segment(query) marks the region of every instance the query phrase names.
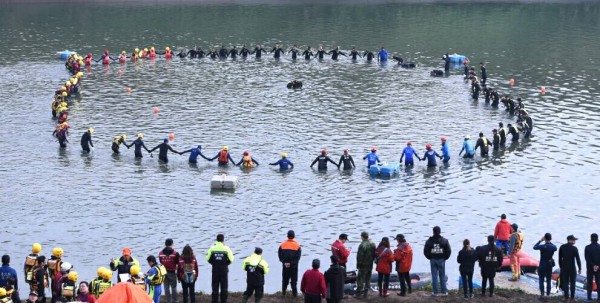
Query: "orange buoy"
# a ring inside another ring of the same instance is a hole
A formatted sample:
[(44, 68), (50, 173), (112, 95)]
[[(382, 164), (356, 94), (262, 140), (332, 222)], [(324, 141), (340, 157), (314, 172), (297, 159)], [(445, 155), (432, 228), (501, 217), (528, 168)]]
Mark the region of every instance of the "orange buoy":
[(174, 140), (174, 133), (170, 133), (168, 136), (169, 140), (172, 141)]
[(157, 107), (153, 107), (153, 112), (154, 114), (158, 114), (159, 112), (159, 108)]
[(543, 85), (540, 90), (541, 94), (544, 95), (546, 91), (545, 87)]
[(509, 81), (509, 84), (512, 86), (514, 86), (515, 82), (515, 80), (511, 78)]

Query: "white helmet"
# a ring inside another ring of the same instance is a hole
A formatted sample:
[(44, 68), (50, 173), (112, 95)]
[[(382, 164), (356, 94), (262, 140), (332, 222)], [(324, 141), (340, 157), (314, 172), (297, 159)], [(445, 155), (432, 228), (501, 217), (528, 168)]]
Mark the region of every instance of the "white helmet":
[(62, 273), (66, 273), (68, 271), (73, 268), (72, 264), (68, 262), (63, 262), (61, 266), (61, 271)]

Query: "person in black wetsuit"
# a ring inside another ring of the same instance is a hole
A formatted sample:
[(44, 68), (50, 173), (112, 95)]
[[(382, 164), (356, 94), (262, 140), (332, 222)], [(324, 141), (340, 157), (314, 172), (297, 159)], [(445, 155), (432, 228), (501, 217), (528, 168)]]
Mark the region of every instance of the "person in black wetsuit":
[(274, 53), (273, 58), (278, 59), (282, 56), (281, 55), (285, 54), (285, 51), (281, 48), (279, 44), (276, 44), (274, 48), (268, 53)]
[(322, 48), (324, 47), (320, 46), (316, 53), (316, 57), (320, 60), (322, 60), (323, 59), (325, 54), (328, 53)]
[(201, 48), (197, 49), (197, 58), (203, 58), (207, 55), (206, 54), (203, 50), (204, 49)]
[(500, 98), (498, 92), (493, 88), (489, 88), (490, 94), (491, 106), (494, 107), (498, 107)]
[(127, 148), (127, 145), (125, 141), (126, 137), (126, 135), (124, 134), (114, 138), (112, 144), (111, 148), (114, 154), (119, 154), (119, 147), (122, 142)]
[(90, 128), (82, 135), (81, 140), (81, 144), (82, 150), (89, 153), (90, 151), (90, 146), (93, 147), (92, 138), (93, 130), (94, 132), (93, 128)]
[(508, 111), (508, 99), (509, 99), (508, 95), (505, 95), (501, 97), (500, 101), (503, 105), (505, 109), (505, 111)]
[(343, 154), (340, 158), (338, 165), (338, 170), (343, 162), (343, 170), (350, 170), (356, 167), (352, 157), (349, 153), (348, 149), (346, 149)]
[(485, 66), (483, 62), (480, 62), (481, 78), (481, 83), (484, 84), (486, 83), (487, 78), (487, 74)]
[(267, 53), (267, 52), (260, 44), (256, 44), (256, 46), (251, 54), (255, 54), (255, 58), (261, 58), (263, 52)]
[(197, 58), (198, 54), (197, 47), (193, 47), (195, 48), (189, 50), (186, 54), (190, 56), (190, 58)]
[[(577, 247), (575, 245), (577, 238), (570, 234), (567, 238), (568, 243), (561, 245), (558, 251), (558, 264), (560, 268), (560, 284), (561, 284), (565, 299), (569, 298), (569, 287), (570, 289), (570, 299), (574, 300), (575, 293), (576, 279), (577, 274), (581, 274), (581, 262)], [(578, 272), (575, 266), (577, 265)]]
[(292, 55), (292, 60), (296, 60), (298, 55), (299, 53), (300, 55), (300, 51), (297, 46), (298, 45), (294, 45), (290, 50), (288, 53), (288, 54), (291, 53)]
[(486, 104), (487, 103), (489, 103), (491, 99), (491, 92), (489, 88), (484, 84), (482, 84), (482, 88), (484, 95)]
[(493, 129), (493, 149), (494, 151), (498, 151), (500, 146), (500, 141), (501, 139), (499, 134), (498, 133), (497, 129)]
[(183, 48), (176, 56), (182, 59), (183, 58), (187, 57), (188, 52), (186, 52)]
[(229, 56), (233, 59), (235, 59), (238, 55), (238, 51), (236, 46), (233, 46), (232, 49), (229, 50)]
[(444, 60), (444, 70), (447, 75), (449, 73), (450, 61), (451, 63), (448, 53), (446, 53), (446, 54), (442, 56), (442, 60)]
[(222, 45), (221, 49), (220, 49), (218, 54), (220, 59), (224, 59), (228, 57), (229, 53), (230, 52), (226, 49), (224, 45)]
[(375, 56), (374, 53), (368, 50), (365, 50), (364, 54), (363, 52), (363, 57), (366, 57), (367, 61), (370, 62), (374, 59)]
[(350, 56), (352, 60), (356, 61), (357, 59), (357, 57), (362, 57), (359, 53), (355, 48), (352, 48), (351, 53), (350, 51)]
[(473, 79), (471, 85), (472, 99), (475, 101), (477, 101), (481, 90), (481, 88), (477, 80), (475, 79)]
[(500, 137), (500, 145), (503, 146), (505, 145), (507, 136), (508, 134), (507, 130), (504, 126), (502, 122), (499, 122), (498, 127), (499, 125), (498, 133)]
[(469, 68), (468, 61), (465, 61), (463, 62), (464, 66), (464, 72), (465, 78), (466, 80), (469, 76), (469, 70), (470, 70)]
[(506, 126), (508, 126), (508, 131), (511, 135), (512, 136), (511, 141), (515, 142), (519, 140), (519, 132), (517, 128), (511, 124), (510, 123)]
[(314, 56), (314, 52), (313, 54), (312, 50), (310, 46), (301, 54), (304, 56), (305, 60), (310, 60), (312, 55), (313, 56)]
[(392, 58), (392, 59), (397, 61), (398, 63), (398, 65), (400, 65), (404, 62), (403, 58), (397, 55), (393, 55)]
[(507, 111), (508, 111), (510, 115), (514, 115), (515, 111), (515, 103), (513, 99), (512, 98), (508, 98), (507, 103)]
[(476, 143), (475, 148), (476, 151), (479, 147), (480, 149), (480, 153), (481, 157), (487, 157), (489, 153), (489, 140), (485, 137), (483, 133), (480, 132), (479, 134), (479, 138)]
[(244, 59), (246, 59), (249, 54), (251, 54), (251, 51), (247, 48), (246, 44), (245, 46), (244, 44), (239, 52), (240, 56)]
[(329, 54), (331, 55), (331, 59), (334, 60), (338, 60), (338, 56), (341, 55), (346, 57), (346, 54), (340, 51), (338, 46), (333, 50), (329, 51), (328, 55)]
[(180, 154), (180, 153), (174, 150), (168, 143), (168, 139), (166, 137), (163, 142), (155, 147), (149, 151), (150, 153), (157, 149), (159, 149), (159, 160), (161, 160), (168, 163), (168, 159), (167, 155), (169, 150), (174, 153)]
[(135, 158), (141, 158), (143, 157), (142, 152), (142, 148), (144, 148), (149, 154), (150, 152), (150, 151), (145, 145), (142, 139), (143, 139), (143, 134), (139, 133), (136, 140), (135, 140), (130, 144), (129, 145), (125, 144), (125, 145), (128, 149), (132, 146), (134, 146), (134, 154)]
[(332, 159), (327, 156), (327, 151), (322, 149), (321, 154), (322, 155), (317, 156), (310, 166), (312, 168), (318, 161), (318, 170), (327, 170), (327, 162), (330, 162), (334, 164), (339, 170), (339, 165), (332, 160)]
[(212, 59), (214, 59), (218, 58), (219, 54), (216, 52), (215, 48), (211, 48), (208, 54), (206, 55)]

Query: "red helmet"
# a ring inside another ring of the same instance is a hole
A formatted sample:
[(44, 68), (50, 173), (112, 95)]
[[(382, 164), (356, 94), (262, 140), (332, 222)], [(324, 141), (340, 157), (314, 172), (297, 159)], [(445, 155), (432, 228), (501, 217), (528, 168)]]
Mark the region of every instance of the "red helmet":
[(243, 154), (243, 156), (248, 156), (249, 154), (249, 152), (248, 151), (244, 151)]
[(411, 146), (412, 144), (411, 140), (410, 142), (409, 140), (407, 143), (407, 146)]
[(327, 152), (324, 148), (321, 152), (322, 155), (326, 155), (327, 153)]
[(431, 144), (426, 144), (426, 148), (427, 150), (431, 150), (432, 147)]
[(446, 138), (445, 137), (441, 137), (441, 141), (444, 142), (446, 142)]
[(88, 53), (87, 56), (88, 57), (92, 57), (92, 53)]
[(373, 146), (372, 148), (371, 146), (371, 151), (374, 152), (378, 151), (377, 150), (377, 147)]

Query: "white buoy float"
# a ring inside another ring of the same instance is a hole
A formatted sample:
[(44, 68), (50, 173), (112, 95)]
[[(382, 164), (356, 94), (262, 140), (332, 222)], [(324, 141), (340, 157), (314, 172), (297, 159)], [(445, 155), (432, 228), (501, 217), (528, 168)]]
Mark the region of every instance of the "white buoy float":
[(220, 175), (214, 175), (211, 180), (211, 189), (236, 189), (239, 185), (239, 181), (237, 176), (230, 176), (222, 174), (218, 174)]

